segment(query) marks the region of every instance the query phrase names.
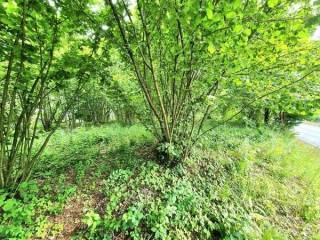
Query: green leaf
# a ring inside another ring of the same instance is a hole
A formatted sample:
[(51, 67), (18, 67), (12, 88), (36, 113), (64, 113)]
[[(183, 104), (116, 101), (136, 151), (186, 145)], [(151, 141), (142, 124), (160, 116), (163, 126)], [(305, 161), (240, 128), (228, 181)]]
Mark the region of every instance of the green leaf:
[(243, 30), (243, 26), (239, 24), (237, 24), (236, 26), (235, 24), (234, 31), (234, 32), (239, 33)]
[(11, 14), (17, 12), (18, 8), (18, 7), (15, 1), (13, 0), (9, 1), (8, 2), (3, 4), (5, 8), (5, 10), (7, 14)]
[(268, 6), (271, 8), (275, 7), (279, 2), (279, 0), (268, 0)]
[(1, 22), (4, 24), (10, 26), (8, 27), (12, 27), (15, 25), (11, 22), (13, 21), (9, 21), (11, 20), (7, 17), (1, 17), (0, 19), (0, 23)]
[(210, 54), (214, 54), (216, 50), (212, 42), (209, 42), (208, 49), (208, 51)]
[(9, 211), (12, 210), (16, 202), (16, 201), (12, 199), (8, 199), (10, 200), (7, 200), (3, 207), (4, 212), (5, 211)]
[(298, 38), (303, 39), (304, 39), (308, 38), (308, 33), (305, 31), (301, 31), (297, 34)]
[(248, 28), (244, 30), (244, 34), (248, 36), (252, 33), (251, 29)]
[(240, 0), (233, 0), (232, 3), (232, 7), (233, 9), (237, 9), (241, 8), (242, 4), (242, 1)]
[(214, 15), (213, 16), (213, 12), (212, 8), (208, 7), (206, 10), (207, 15), (208, 19), (212, 20)]
[(7, 194), (1, 194), (0, 197), (0, 208), (5, 202), (5, 200), (7, 196)]
[(236, 13), (232, 11), (231, 11), (227, 13), (226, 16), (228, 19), (232, 19), (236, 17)]
[(214, 15), (213, 19), (211, 20), (214, 22), (218, 22), (222, 19), (224, 19), (219, 17), (221, 16), (217, 15)]

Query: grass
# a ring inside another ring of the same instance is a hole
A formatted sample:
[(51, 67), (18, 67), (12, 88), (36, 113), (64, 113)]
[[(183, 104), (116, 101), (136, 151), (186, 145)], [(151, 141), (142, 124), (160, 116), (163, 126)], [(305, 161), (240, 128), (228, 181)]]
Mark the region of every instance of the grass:
[(320, 127), (320, 121), (319, 120), (315, 120), (313, 121), (308, 121), (305, 123), (309, 123), (307, 124), (312, 125)]
[(24, 183), (15, 198), (5, 192), (0, 193), (0, 237), (10, 239), (157, 239), (320, 239), (320, 195), (319, 187), (320, 150), (296, 141), (289, 132), (264, 128), (255, 129), (247, 127), (225, 126), (201, 141), (190, 159), (175, 168), (166, 168), (157, 164), (154, 160), (152, 149), (153, 138), (141, 125), (128, 128), (114, 125), (100, 127), (79, 128), (71, 132), (58, 131), (54, 136), (33, 174), (33, 179), (28, 183)]

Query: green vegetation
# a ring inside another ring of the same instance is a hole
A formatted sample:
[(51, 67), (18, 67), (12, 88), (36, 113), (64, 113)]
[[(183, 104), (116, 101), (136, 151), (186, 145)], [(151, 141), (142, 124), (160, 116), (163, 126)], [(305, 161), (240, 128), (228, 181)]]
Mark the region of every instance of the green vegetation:
[(116, 125), (99, 127), (79, 128), (71, 132), (61, 130), (57, 131), (41, 159), (30, 181), (21, 185), (14, 196), (1, 192), (0, 203), (2, 210), (0, 234), (1, 238), (26, 239), (31, 236), (44, 239), (55, 236), (56, 238), (93, 239), (131, 238), (136, 239), (255, 239), (318, 239), (320, 233), (319, 229), (320, 213), (319, 203), (320, 199), (319, 150), (302, 144), (293, 138), (289, 132), (281, 132), (277, 129), (224, 126), (206, 138), (188, 161), (173, 168), (168, 168), (158, 164), (152, 150), (154, 139), (142, 126), (123, 127)]
[(319, 150), (298, 141), (290, 128), (299, 133), (299, 137), (317, 146), (320, 135), (319, 125), (320, 93), (320, 0), (47, 0), (0, 0), (0, 239), (241, 239), (320, 239), (320, 203)]

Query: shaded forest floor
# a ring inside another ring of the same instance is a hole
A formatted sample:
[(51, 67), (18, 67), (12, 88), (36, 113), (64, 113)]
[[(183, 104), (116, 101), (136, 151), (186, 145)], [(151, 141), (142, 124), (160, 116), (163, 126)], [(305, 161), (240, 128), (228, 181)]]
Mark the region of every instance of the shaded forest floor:
[(230, 126), (220, 127), (217, 131), (201, 141), (190, 159), (174, 168), (169, 169), (158, 165), (155, 161), (152, 148), (154, 139), (145, 129), (137, 125), (129, 128), (114, 125), (98, 127), (79, 128), (71, 132), (59, 131), (55, 134), (36, 169), (30, 182), (22, 184), (14, 199), (4, 191), (0, 192), (0, 237), (7, 239), (271, 239), (320, 239), (320, 151), (296, 140), (289, 132), (264, 128), (254, 128)]

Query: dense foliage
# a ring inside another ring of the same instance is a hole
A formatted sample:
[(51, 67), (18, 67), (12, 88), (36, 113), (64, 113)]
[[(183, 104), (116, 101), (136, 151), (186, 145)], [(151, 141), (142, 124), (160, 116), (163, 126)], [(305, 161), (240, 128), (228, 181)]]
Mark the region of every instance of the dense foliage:
[(195, 155), (183, 165), (170, 169), (159, 165), (152, 160), (151, 150), (154, 139), (141, 125), (126, 128), (115, 125), (101, 127), (79, 128), (72, 132), (58, 131), (44, 153), (31, 181), (20, 186), (17, 199), (3, 192), (0, 195), (0, 206), (2, 210), (0, 217), (0, 237), (7, 239), (27, 239), (31, 236), (42, 239), (67, 239), (72, 236), (76, 239), (245, 239), (318, 239), (320, 233), (318, 227), (320, 214), (319, 203), (320, 199), (318, 167), (319, 163), (319, 150), (306, 146), (301, 146), (287, 131), (285, 134), (264, 128), (255, 129), (247, 127), (221, 127), (205, 141)]
[[(265, 110), (267, 116), (272, 109), (281, 112), (291, 110), (301, 110), (295, 103), (296, 88), (303, 89), (306, 83), (313, 84), (318, 70), (319, 61), (317, 44), (309, 40), (309, 22), (314, 16), (309, 0), (295, 3), (288, 1), (198, 1), (193, 0), (183, 1), (137, 1), (137, 8), (132, 8), (124, 1), (120, 1), (115, 4), (111, 0), (107, 2), (111, 7), (119, 31), (114, 34), (122, 39), (121, 45), (131, 64), (152, 114), (149, 117), (161, 145), (160, 150), (164, 152), (165, 161), (183, 160), (189, 153), (190, 149), (201, 136), (207, 133), (202, 126), (208, 117), (216, 115), (218, 111), (231, 112), (227, 118), (232, 118), (246, 109), (256, 114), (255, 108)], [(305, 111), (316, 107), (314, 101), (306, 96), (304, 101), (312, 102), (303, 107)], [(308, 90), (307, 95), (319, 94), (319, 87)], [(264, 118), (268, 122), (269, 116)]]
[(0, 239), (49, 239), (53, 238), (100, 239), (319, 239), (319, 191), (312, 185), (319, 182), (316, 171), (320, 152), (294, 140), (286, 128), (300, 120), (319, 120), (320, 98), (320, 34), (320, 1), (316, 0), (43, 0), (0, 0)]
[[(158, 140), (159, 159), (166, 164), (175, 164), (189, 156), (193, 147), (202, 136), (210, 132), (211, 128), (203, 129), (209, 118), (221, 123), (242, 115), (253, 121), (267, 123), (278, 118), (284, 123), (288, 114), (306, 116), (319, 106), (319, 81), (317, 77), (319, 66), (318, 42), (311, 40), (310, 36), (318, 23), (318, 1), (194, 1), (139, 1), (135, 2), (94, 0), (73, 2), (65, 0), (53, 1), (10, 0), (0, 2), (1, 24), (1, 112), (0, 125), (1, 155), (0, 185), (6, 187), (15, 186), (27, 179), (54, 131), (65, 121), (72, 129), (80, 123), (99, 124), (114, 120), (129, 124), (139, 120), (152, 131)], [(39, 150), (34, 150), (34, 139), (38, 137), (40, 122), (47, 136)]]

